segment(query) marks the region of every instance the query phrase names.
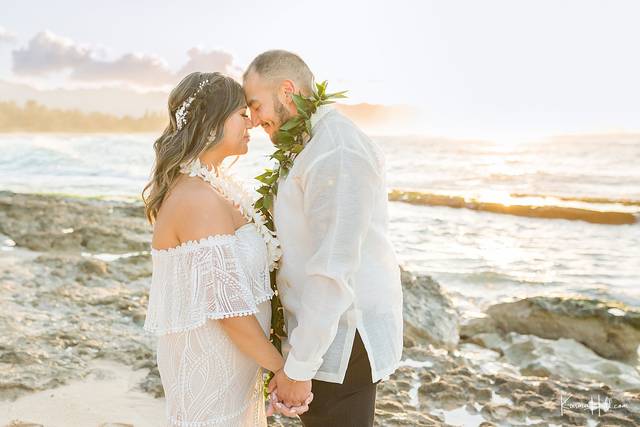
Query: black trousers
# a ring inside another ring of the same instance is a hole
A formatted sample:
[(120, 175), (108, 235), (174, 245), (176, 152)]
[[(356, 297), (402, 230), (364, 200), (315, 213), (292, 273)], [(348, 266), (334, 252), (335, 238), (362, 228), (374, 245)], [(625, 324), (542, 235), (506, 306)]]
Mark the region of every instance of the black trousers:
[(308, 411), (300, 416), (305, 427), (373, 427), (377, 383), (372, 383), (371, 369), (369, 359), (358, 331), (356, 331), (353, 346), (343, 384), (312, 380), (312, 390), (314, 397)]

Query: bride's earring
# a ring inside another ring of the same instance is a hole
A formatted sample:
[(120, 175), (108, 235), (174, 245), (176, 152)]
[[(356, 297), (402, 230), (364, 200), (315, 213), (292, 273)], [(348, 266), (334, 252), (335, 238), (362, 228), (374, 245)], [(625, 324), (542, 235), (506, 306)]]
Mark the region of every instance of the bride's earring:
[(214, 144), (216, 138), (216, 134), (217, 134), (215, 127), (214, 129), (212, 129), (207, 137), (207, 148), (211, 148), (209, 147)]

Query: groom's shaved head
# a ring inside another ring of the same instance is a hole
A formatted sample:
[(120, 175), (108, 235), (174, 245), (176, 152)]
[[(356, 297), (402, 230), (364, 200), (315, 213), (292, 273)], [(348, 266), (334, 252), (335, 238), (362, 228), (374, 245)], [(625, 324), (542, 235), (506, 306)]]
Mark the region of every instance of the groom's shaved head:
[(297, 54), (283, 50), (271, 50), (258, 55), (252, 62), (244, 73), (243, 78), (246, 82), (248, 76), (253, 72), (262, 78), (278, 83), (283, 80), (292, 80), (301, 91), (306, 95), (311, 95), (314, 82), (314, 76), (305, 62)]

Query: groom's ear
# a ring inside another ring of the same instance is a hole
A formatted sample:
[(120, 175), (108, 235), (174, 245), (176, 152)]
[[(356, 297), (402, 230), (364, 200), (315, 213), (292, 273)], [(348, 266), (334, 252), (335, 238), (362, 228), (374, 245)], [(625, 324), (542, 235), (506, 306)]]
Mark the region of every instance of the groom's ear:
[(283, 97), (285, 102), (290, 103), (292, 102), (292, 94), (294, 94), (296, 89), (295, 83), (291, 80), (286, 79), (281, 82), (281, 94)]

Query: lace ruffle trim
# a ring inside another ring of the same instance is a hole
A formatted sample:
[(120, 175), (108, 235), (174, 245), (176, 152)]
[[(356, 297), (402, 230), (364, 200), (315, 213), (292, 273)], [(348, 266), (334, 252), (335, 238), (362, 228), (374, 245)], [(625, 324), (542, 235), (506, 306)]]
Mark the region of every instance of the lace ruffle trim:
[(220, 234), (212, 235), (196, 240), (187, 241), (175, 247), (166, 249), (156, 249), (151, 246), (151, 251), (152, 255), (174, 255), (189, 251), (204, 246), (208, 246), (212, 244), (224, 243), (233, 241), (237, 237), (236, 234), (242, 229), (251, 224), (246, 224), (241, 227), (233, 234)]
[[(258, 312), (257, 308), (255, 309), (238, 311), (230, 313), (206, 313), (198, 320), (187, 325), (167, 328), (162, 328), (145, 324), (143, 329), (147, 332), (159, 336), (168, 334), (185, 332), (191, 330), (204, 326), (208, 320), (217, 320), (226, 318), (247, 316), (257, 314)], [(272, 299), (274, 295), (273, 291), (269, 288), (269, 294), (255, 299), (256, 306), (265, 301)]]

